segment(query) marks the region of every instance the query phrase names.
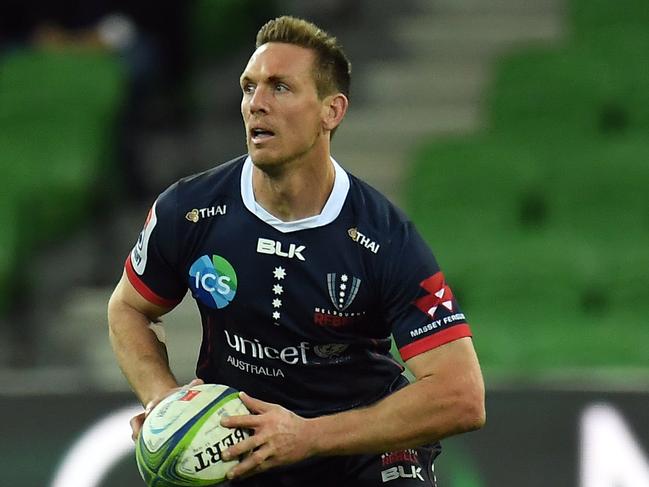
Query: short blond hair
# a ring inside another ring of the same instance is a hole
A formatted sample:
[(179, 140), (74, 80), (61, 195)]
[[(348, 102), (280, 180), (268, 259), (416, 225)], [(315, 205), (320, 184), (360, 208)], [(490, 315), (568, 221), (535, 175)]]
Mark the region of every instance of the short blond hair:
[(351, 72), (351, 65), (337, 39), (314, 24), (305, 20), (290, 16), (282, 16), (269, 21), (260, 28), (256, 38), (256, 48), (270, 42), (277, 42), (291, 44), (313, 50), (316, 55), (313, 73), (317, 91), (320, 98), (339, 92), (349, 98), (350, 94)]

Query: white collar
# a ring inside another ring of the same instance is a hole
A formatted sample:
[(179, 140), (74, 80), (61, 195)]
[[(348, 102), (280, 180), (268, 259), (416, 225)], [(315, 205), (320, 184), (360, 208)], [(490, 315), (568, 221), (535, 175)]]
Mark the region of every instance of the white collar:
[(288, 233), (300, 230), (315, 228), (328, 224), (337, 218), (341, 211), (347, 196), (350, 185), (349, 177), (345, 170), (331, 157), (331, 161), (335, 170), (335, 179), (332, 191), (320, 214), (295, 221), (285, 222), (272, 215), (255, 201), (252, 179), (253, 171), (253, 164), (249, 155), (243, 165), (241, 176), (241, 194), (244, 204), (248, 210), (260, 219), (282, 233)]

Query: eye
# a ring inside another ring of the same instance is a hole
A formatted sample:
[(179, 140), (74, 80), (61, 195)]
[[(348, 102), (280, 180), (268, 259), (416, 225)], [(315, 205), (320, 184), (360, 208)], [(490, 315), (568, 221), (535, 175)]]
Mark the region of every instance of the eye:
[(275, 86), (275, 91), (280, 93), (289, 91), (289, 89), (287, 85), (283, 83), (277, 83)]
[(255, 85), (251, 83), (246, 83), (242, 85), (241, 86), (242, 92), (245, 94), (250, 94), (254, 93), (255, 87)]

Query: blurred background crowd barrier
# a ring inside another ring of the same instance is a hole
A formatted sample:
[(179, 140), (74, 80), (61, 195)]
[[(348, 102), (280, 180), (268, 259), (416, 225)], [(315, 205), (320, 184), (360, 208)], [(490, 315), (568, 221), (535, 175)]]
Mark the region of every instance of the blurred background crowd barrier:
[[(450, 487), (533, 486), (629, 487), (649, 484), (649, 225), (649, 11), (646, 0), (318, 0), (313, 2), (236, 0), (51, 2), (7, 0), (0, 7), (0, 241), (0, 410), (2, 414), (0, 462), (20, 486), (85, 487), (56, 476), (72, 448), (99, 421), (134, 404), (109, 348), (105, 313), (107, 300), (156, 195), (179, 177), (206, 169), (246, 152), (240, 115), (238, 77), (254, 47), (254, 33), (268, 19), (284, 13), (307, 17), (339, 37), (353, 62), (352, 106), (333, 143), (333, 156), (351, 172), (369, 181), (407, 211), (429, 242), (472, 325), (487, 384), (489, 421), (483, 431), (450, 441), (439, 463), (439, 477)], [(172, 363), (180, 380), (192, 378), (200, 331), (199, 318), (188, 298), (165, 320)], [(133, 459), (114, 432), (115, 460), (92, 486), (139, 485)], [(602, 451), (590, 447), (602, 441), (619, 453), (611, 462), (599, 462)]]

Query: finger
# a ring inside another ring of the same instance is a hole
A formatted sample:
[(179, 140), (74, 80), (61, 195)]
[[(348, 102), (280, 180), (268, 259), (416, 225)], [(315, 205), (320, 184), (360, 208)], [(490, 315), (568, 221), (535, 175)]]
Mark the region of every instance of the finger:
[(267, 445), (257, 450), (256, 450), (244, 458), (240, 463), (235, 466), (228, 472), (227, 476), (229, 479), (249, 477), (254, 474), (265, 471), (272, 467), (272, 464), (269, 459), (272, 453), (272, 448)]
[(251, 412), (258, 413), (262, 413), (267, 411), (277, 405), (270, 403), (266, 402), (259, 399), (254, 398), (250, 396), (244, 392), (240, 392), (239, 396), (241, 400), (244, 404)]
[(151, 412), (155, 407), (158, 404), (162, 401), (162, 398), (158, 399), (155, 399), (147, 403), (145, 407), (144, 417), (146, 418)]
[(173, 394), (180, 390), (188, 390), (192, 387), (204, 384), (203, 380), (199, 378), (195, 378), (187, 384), (179, 387), (173, 388), (162, 393), (152, 400), (147, 403), (145, 407), (145, 417), (161, 402), (168, 397)]
[(148, 416), (153, 409), (161, 402), (172, 394), (176, 392), (182, 388), (174, 388), (163, 393), (159, 395), (152, 400), (147, 403), (145, 407), (145, 416)]
[(254, 429), (258, 428), (261, 424), (261, 420), (258, 415), (246, 414), (244, 415), (240, 415), (226, 416), (222, 417), (220, 422), (221, 426), (228, 428), (237, 428)]
[(186, 391), (195, 386), (204, 384), (203, 379), (195, 378), (187, 384), (170, 389), (165, 391), (161, 393), (156, 397), (152, 400), (147, 403), (145, 409), (145, 415), (148, 415), (151, 411), (153, 409), (166, 398), (179, 391)]
[(222, 453), (222, 457), (224, 461), (229, 461), (241, 457), (246, 454), (254, 450), (258, 449), (264, 445), (264, 442), (259, 435), (258, 437), (254, 435), (228, 448)]
[(140, 432), (145, 418), (145, 413), (141, 413), (130, 419), (130, 424), (132, 431), (131, 437), (134, 442), (136, 442), (138, 438)]
[(204, 384), (204, 382), (203, 380), (199, 378), (195, 378), (183, 387), (188, 389), (195, 386)]

